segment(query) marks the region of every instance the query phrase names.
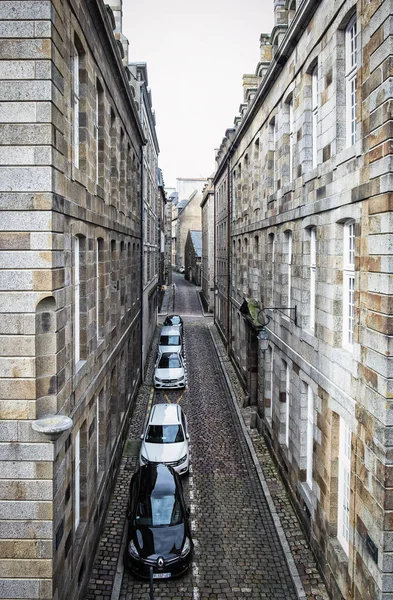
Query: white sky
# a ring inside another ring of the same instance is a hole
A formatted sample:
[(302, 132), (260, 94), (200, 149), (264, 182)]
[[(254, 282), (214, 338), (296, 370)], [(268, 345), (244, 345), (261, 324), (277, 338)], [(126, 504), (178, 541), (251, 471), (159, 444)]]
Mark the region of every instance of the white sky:
[(259, 58), (259, 38), (261, 33), (270, 33), (273, 26), (273, 0), (123, 0), (123, 31), (130, 43), (129, 60), (146, 62), (153, 106), (156, 116), (156, 129), (160, 148), (159, 165), (162, 169), (166, 187), (176, 187), (176, 178), (187, 177), (207, 177), (214, 172), (214, 149), (220, 146), (226, 129), (232, 127), (234, 118), (239, 112), (239, 106), (243, 99), (242, 76), (246, 73), (254, 74)]

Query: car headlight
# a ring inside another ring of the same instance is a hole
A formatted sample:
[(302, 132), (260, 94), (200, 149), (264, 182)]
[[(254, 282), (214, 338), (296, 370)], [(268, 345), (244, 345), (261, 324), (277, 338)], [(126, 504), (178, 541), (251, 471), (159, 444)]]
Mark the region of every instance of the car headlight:
[(155, 375), (155, 380), (158, 382), (162, 382), (162, 380), (156, 376)]
[(140, 456), (141, 462), (143, 462), (143, 464), (148, 464), (149, 462), (149, 461), (145, 456), (141, 455)]
[(187, 454), (186, 454), (173, 464), (176, 466), (178, 466), (185, 462), (187, 459)]
[(139, 559), (139, 554), (137, 549), (133, 541), (134, 540), (131, 540), (128, 546), (128, 551), (131, 556), (135, 558)]
[(191, 549), (191, 543), (189, 538), (187, 537), (186, 537), (181, 554), (182, 559), (183, 558), (186, 556), (187, 556)]
[(184, 380), (184, 376), (183, 376), (179, 378), (174, 380), (176, 382), (180, 382)]

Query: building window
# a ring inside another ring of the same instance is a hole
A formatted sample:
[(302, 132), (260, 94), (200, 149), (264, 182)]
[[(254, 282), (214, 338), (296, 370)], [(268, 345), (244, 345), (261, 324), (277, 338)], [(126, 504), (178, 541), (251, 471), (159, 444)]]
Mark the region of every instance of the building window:
[[(286, 289), (286, 293), (283, 298), (283, 302), (282, 306), (289, 308), (291, 307), (292, 297), (291, 293), (292, 285), (292, 241), (293, 237), (292, 235), (292, 231), (286, 231), (285, 236), (287, 255), (287, 268)], [(288, 317), (290, 314), (289, 310), (284, 315)]]
[(351, 432), (344, 419), (340, 416), (339, 447), (338, 492), (338, 526), (337, 537), (347, 555), (349, 554), (349, 528), (350, 506), (350, 484), (351, 462)]
[(289, 164), (289, 183), (293, 181), (293, 173), (294, 151), (294, 117), (293, 104), (293, 100), (291, 99), (288, 105), (289, 115), (289, 158), (288, 156)]
[(352, 220), (344, 225), (344, 249), (343, 272), (343, 346), (351, 350), (354, 340), (354, 327), (355, 305), (355, 224)]
[(354, 144), (356, 140), (356, 118), (357, 96), (357, 64), (358, 42), (358, 35), (356, 17), (356, 13), (351, 19), (345, 30), (345, 70), (346, 92), (346, 121), (347, 125), (346, 132), (346, 138), (348, 147)]
[(289, 404), (290, 400), (290, 372), (289, 365), (285, 362), (285, 444), (288, 448), (289, 444), (289, 432), (290, 412), (290, 408)]
[(78, 50), (74, 44), (73, 49), (73, 162), (76, 168), (79, 168), (79, 130), (80, 126), (79, 119), (80, 90), (80, 56)]
[(104, 113), (104, 96), (103, 89), (98, 79), (96, 83), (95, 114), (94, 133), (95, 137), (96, 153), (96, 184), (104, 188), (104, 163), (105, 154), (104, 121), (105, 120)]
[(319, 67), (315, 66), (311, 74), (312, 84), (312, 165), (314, 169), (317, 166), (318, 162), (318, 68)]
[(80, 475), (80, 430), (76, 434), (74, 444), (75, 451), (74, 455), (75, 485), (75, 495), (74, 518), (74, 527), (76, 531), (80, 522), (80, 510), (81, 498)]
[(96, 329), (97, 339), (102, 339), (104, 336), (104, 324), (105, 302), (104, 300), (105, 296), (105, 275), (104, 270), (105, 266), (104, 259), (104, 242), (102, 238), (98, 238), (96, 241)]
[(310, 231), (310, 268), (309, 266), (310, 274), (310, 280), (309, 313), (309, 328), (312, 333), (316, 332), (315, 331), (315, 313), (316, 291), (316, 228), (312, 227), (309, 231)]
[(277, 190), (277, 171), (276, 148), (276, 141), (275, 122), (274, 118), (269, 125), (269, 137), (270, 155), (269, 168), (271, 180), (271, 188), (273, 193)]
[(314, 418), (314, 398), (313, 393), (310, 386), (307, 386), (307, 452), (306, 475), (306, 481), (310, 489), (312, 489), (313, 467), (313, 440)]
[(266, 409), (266, 417), (269, 424), (271, 425), (272, 423), (273, 405), (274, 395), (274, 346), (270, 346), (272, 347), (269, 347), (270, 355), (270, 407)]
[(96, 400), (96, 469), (97, 473), (99, 472), (100, 468), (100, 397), (98, 396)]

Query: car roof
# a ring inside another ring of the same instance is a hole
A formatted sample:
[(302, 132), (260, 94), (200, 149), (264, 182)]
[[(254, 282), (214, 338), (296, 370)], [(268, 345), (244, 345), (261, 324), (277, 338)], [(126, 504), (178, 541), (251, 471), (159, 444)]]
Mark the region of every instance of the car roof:
[(169, 325), (171, 326), (164, 326), (162, 327), (160, 335), (180, 335), (179, 326), (175, 326)]
[(155, 464), (150, 463), (139, 468), (141, 487), (140, 489), (141, 493), (150, 494), (154, 496), (159, 496), (165, 493), (174, 493), (177, 487), (176, 474), (172, 468), (166, 464), (160, 463)]
[(178, 405), (174, 404), (157, 404), (153, 406), (151, 414), (149, 419), (149, 423), (154, 424), (171, 424), (180, 422), (180, 413), (181, 409)]

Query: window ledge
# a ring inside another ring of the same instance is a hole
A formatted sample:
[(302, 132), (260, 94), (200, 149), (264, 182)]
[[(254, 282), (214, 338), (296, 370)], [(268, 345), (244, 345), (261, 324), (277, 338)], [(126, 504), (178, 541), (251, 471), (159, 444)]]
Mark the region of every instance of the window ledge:
[(329, 546), (330, 545), (339, 565), (344, 565), (348, 564), (349, 558), (342, 546), (337, 538), (332, 538), (331, 537)]
[(277, 192), (275, 192), (271, 194), (267, 197), (267, 200), (268, 204), (276, 200), (277, 200)]
[(311, 519), (313, 517), (314, 509), (312, 500), (313, 496), (313, 493), (309, 486), (306, 482), (300, 482), (298, 487), (299, 491), (299, 492), (307, 507), (307, 508), (311, 515)]
[(304, 185), (312, 180), (317, 178), (319, 175), (319, 165), (317, 165), (317, 166), (308, 172), (304, 173), (302, 176), (302, 185)]
[(79, 372), (83, 367), (86, 363), (88, 361), (84, 360), (80, 360), (76, 363), (75, 368), (75, 373), (78, 374), (79, 374)]
[(302, 342), (303, 341), (314, 348), (314, 349), (318, 350), (319, 346), (319, 341), (317, 337), (316, 339), (315, 333), (314, 333), (309, 329), (302, 329), (301, 338)]
[(336, 166), (338, 166), (353, 159), (357, 156), (357, 152), (356, 145), (355, 143), (354, 145), (346, 148), (337, 154), (336, 159)]

